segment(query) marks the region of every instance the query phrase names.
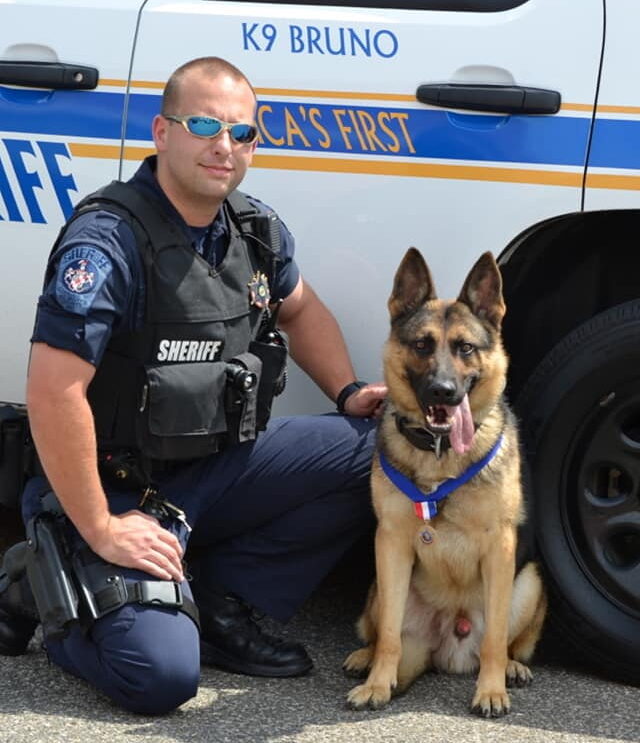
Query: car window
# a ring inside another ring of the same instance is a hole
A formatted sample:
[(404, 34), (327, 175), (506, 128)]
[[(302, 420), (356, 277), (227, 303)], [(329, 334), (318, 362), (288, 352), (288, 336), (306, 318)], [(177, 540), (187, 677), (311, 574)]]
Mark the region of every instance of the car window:
[[(408, 9), (442, 11), (475, 12), (496, 12), (508, 10), (524, 4), (530, 0), (401, 0), (395, 3), (388, 0), (351, 0), (347, 2), (340, 0), (281, 0), (278, 4), (312, 5), (358, 7), (386, 8), (393, 9)], [(247, 2), (262, 2), (272, 4), (272, 0), (243, 0)]]

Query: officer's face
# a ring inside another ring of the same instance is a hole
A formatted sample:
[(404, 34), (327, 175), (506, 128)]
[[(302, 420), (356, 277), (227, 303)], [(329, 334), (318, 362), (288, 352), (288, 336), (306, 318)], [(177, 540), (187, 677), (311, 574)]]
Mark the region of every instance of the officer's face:
[[(251, 162), (256, 143), (242, 144), (233, 140), (228, 130), (211, 139), (203, 139), (188, 132), (182, 124), (157, 116), (153, 123), (153, 133), (158, 155), (158, 180), (164, 191), (188, 223), (193, 226), (203, 226), (211, 222), (223, 200), (240, 184)], [(252, 90), (244, 81), (239, 82), (224, 74), (211, 79), (196, 71), (183, 79), (180, 90), (178, 110), (169, 112), (175, 115), (197, 115), (214, 117), (225, 122), (254, 123), (256, 101)]]

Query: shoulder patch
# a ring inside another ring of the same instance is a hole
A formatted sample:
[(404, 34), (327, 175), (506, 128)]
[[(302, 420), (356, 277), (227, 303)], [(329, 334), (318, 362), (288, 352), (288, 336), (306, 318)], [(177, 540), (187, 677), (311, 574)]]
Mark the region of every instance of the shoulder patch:
[(113, 269), (112, 262), (102, 251), (90, 246), (73, 247), (64, 253), (60, 261), (57, 272), (55, 292), (58, 301), (62, 307), (71, 312), (83, 315), (89, 310), (100, 288)]

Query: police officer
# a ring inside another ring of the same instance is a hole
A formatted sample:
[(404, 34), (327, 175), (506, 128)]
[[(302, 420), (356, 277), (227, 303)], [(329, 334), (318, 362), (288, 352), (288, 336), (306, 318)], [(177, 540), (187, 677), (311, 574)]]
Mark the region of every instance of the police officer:
[[(196, 694), (201, 659), (229, 671), (266, 676), (296, 676), (307, 672), (313, 663), (302, 645), (266, 634), (257, 623), (254, 610), (287, 621), (349, 546), (372, 526), (367, 484), (375, 413), (386, 391), (383, 385), (358, 383), (336, 321), (298, 271), (291, 234), (265, 204), (237, 193), (256, 148), (255, 93), (242, 72), (221, 58), (200, 58), (181, 66), (169, 79), (152, 129), (157, 155), (147, 158), (128, 184), (114, 184), (81, 203), (52, 250), (33, 334), (27, 397), (32, 432), (46, 477), (29, 481), (22, 501), (25, 522), (42, 511), (42, 497), (52, 488), (68, 519), (69, 542), (87, 566), (107, 581), (95, 586), (99, 617), (89, 626), (77, 622), (63, 638), (45, 639), (51, 660), (92, 684), (126, 709), (151, 714), (168, 712)], [(272, 314), (279, 303), (277, 324), (289, 337), (291, 355), (345, 414), (274, 419), (261, 434), (283, 374), (267, 348), (284, 344)], [(0, 653), (22, 653), (35, 627), (4, 601), (0, 610)], [(106, 584), (127, 587), (117, 600), (105, 599)], [(200, 612), (201, 638), (198, 634), (191, 588)], [(187, 540), (190, 546), (187, 583), (184, 556)]]

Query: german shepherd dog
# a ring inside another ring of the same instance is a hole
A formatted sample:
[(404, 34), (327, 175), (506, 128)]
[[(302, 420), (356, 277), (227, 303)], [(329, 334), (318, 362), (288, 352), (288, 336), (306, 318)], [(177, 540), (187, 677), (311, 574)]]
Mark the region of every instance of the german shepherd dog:
[(375, 541), (376, 577), (357, 627), (366, 646), (350, 654), (343, 665), (347, 674), (368, 677), (347, 695), (350, 708), (380, 708), (427, 669), (464, 673), (479, 671), (471, 710), (485, 717), (506, 715), (511, 705), (506, 686), (526, 686), (533, 678), (527, 666), (540, 634), (546, 609), (545, 593), (535, 563), (527, 562), (516, 572), (517, 529), (524, 519), (518, 438), (515, 420), (503, 396), (508, 361), (501, 342), (500, 329), (505, 310), (500, 273), (490, 252), (481, 256), (470, 272), (456, 302), (437, 299), (429, 269), (420, 253), (411, 247), (399, 266), (388, 306), (392, 325), (384, 354), (384, 373), (389, 392), (378, 430), (378, 445), (372, 468), (372, 499), (378, 522)]

